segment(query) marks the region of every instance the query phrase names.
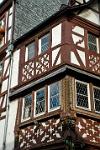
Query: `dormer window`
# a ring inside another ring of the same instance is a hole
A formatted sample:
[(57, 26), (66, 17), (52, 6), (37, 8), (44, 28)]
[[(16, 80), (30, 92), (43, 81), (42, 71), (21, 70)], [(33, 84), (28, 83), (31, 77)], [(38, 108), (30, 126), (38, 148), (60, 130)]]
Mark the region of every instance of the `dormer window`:
[(95, 34), (89, 33), (88, 34), (88, 49), (94, 51), (98, 53), (99, 51), (99, 38), (94, 35)]

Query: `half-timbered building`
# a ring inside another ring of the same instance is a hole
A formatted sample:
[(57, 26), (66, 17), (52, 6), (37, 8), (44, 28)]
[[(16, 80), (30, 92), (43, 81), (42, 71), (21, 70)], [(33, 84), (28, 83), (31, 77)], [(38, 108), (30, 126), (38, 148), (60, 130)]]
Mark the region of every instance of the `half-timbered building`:
[(0, 137), (0, 150), (68, 150), (79, 150), (83, 149), (88, 150), (100, 150), (100, 4), (99, 0), (40, 0), (42, 1), (34, 0), (26, 0), (9, 1), (2, 0), (0, 6)]

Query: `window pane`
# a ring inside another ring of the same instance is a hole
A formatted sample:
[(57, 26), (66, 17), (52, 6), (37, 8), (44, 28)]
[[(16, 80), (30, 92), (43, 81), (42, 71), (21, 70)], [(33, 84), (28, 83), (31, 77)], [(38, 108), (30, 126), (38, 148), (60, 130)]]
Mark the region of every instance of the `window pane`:
[(60, 105), (59, 98), (59, 83), (57, 82), (50, 85), (50, 109), (52, 109), (58, 107)]
[(39, 114), (45, 111), (45, 89), (42, 89), (36, 92), (36, 113), (34, 114)]
[(100, 89), (94, 88), (94, 96), (95, 108), (96, 111), (100, 112)]
[(23, 119), (29, 118), (31, 115), (31, 109), (32, 99), (32, 95), (28, 95), (24, 97), (24, 108)]
[(88, 108), (89, 107), (88, 104), (88, 91), (87, 84), (82, 83), (80, 82), (76, 82), (76, 90), (77, 94), (76, 92), (77, 96), (77, 106), (84, 107), (84, 108)]
[(88, 35), (88, 47), (90, 50), (97, 51), (97, 40), (96, 42), (97, 38), (95, 35), (94, 35), (90, 33)]
[(0, 77), (2, 74), (3, 68), (3, 64), (1, 60), (0, 62)]
[(28, 60), (34, 57), (35, 55), (35, 43), (34, 42), (30, 43), (29, 45), (27, 45), (26, 49), (27, 47), (28, 53)]
[(50, 34), (49, 33), (45, 35), (41, 38), (41, 52), (44, 52), (48, 50), (49, 46)]

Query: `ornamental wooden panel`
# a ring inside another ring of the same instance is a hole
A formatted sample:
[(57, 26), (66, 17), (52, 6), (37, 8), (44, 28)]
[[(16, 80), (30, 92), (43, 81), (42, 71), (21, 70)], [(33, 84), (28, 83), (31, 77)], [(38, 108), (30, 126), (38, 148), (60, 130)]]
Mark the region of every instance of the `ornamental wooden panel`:
[(23, 83), (35, 78), (46, 73), (52, 69), (52, 68), (56, 68), (57, 66), (61, 64), (61, 52), (60, 47), (54, 50), (49, 50), (43, 54), (42, 54), (38, 56), (32, 60), (30, 60), (24, 64), (22, 65), (21, 70), (22, 75), (21, 76), (21, 82)]
[(88, 142), (96, 144), (100, 144), (100, 121), (97, 121), (90, 119), (78, 117), (76, 123), (76, 129), (79, 134), (79, 136), (80, 134), (82, 138)]
[(36, 125), (32, 125), (20, 130), (19, 133), (19, 139), (18, 141), (19, 145), (19, 149), (24, 150), (29, 149), (33, 147), (35, 148), (36, 147), (49, 144), (58, 141), (56, 140), (60, 140), (62, 136), (62, 125), (60, 121), (60, 119), (51, 119), (49, 120), (48, 120), (44, 122), (40, 123)]

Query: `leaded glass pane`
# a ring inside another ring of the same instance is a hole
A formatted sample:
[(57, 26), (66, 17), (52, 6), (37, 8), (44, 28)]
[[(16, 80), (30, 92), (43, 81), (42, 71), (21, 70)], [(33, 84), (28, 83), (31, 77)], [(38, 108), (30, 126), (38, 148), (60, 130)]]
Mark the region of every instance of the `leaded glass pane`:
[(60, 104), (59, 99), (59, 83), (57, 82), (50, 85), (50, 109), (52, 109), (58, 107), (60, 105), (59, 102)]
[(97, 37), (90, 33), (88, 35), (88, 46), (90, 50), (97, 51), (97, 44), (96, 39)]
[(49, 46), (49, 42), (50, 34), (49, 33), (45, 35), (41, 38), (41, 52), (44, 52), (48, 50)]
[(77, 106), (88, 108), (89, 107), (88, 104), (88, 93), (87, 84), (82, 83), (80, 82), (76, 82), (76, 86), (77, 98)]
[(29, 118), (31, 114), (31, 109), (32, 99), (32, 95), (28, 95), (24, 97), (24, 108), (23, 119)]
[(95, 105), (95, 109), (96, 111), (100, 112), (100, 89), (94, 88), (94, 97)]
[(28, 46), (27, 44), (28, 54), (28, 60), (34, 57), (35, 55), (35, 43), (34, 42), (30, 43)]
[(42, 89), (36, 92), (36, 114), (39, 114), (45, 111), (45, 89)]

